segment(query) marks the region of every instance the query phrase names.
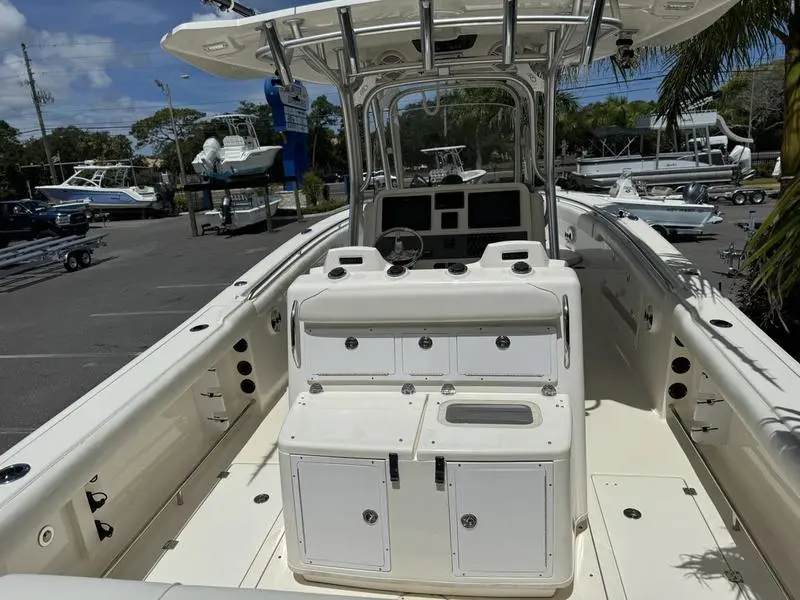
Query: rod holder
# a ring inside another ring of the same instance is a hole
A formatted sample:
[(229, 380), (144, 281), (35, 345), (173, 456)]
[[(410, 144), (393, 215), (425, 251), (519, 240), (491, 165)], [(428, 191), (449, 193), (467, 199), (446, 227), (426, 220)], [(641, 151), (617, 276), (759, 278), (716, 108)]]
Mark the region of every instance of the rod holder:
[(358, 74), (359, 69), (358, 64), (358, 57), (355, 34), (350, 7), (341, 7), (338, 11), (338, 17), (343, 43), (344, 56), (350, 75)]
[(421, 50), (424, 71), (432, 71), (434, 67), (434, 51), (433, 28), (433, 7), (432, 0), (420, 0), (419, 4), (420, 10), (420, 28)]
[(503, 32), (502, 49), (503, 65), (508, 66), (513, 65), (515, 58), (515, 42), (517, 15), (517, 0), (504, 0), (503, 25)]
[(264, 30), (273, 60), (276, 66), (278, 75), (283, 86), (290, 86), (293, 82), (292, 76), (277, 31), (276, 24), (274, 20), (264, 22)]

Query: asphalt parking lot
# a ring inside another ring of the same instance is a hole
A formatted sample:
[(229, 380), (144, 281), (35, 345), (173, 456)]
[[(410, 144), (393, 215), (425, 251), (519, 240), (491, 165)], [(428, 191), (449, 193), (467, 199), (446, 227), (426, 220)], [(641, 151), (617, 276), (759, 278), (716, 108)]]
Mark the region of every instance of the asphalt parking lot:
[[(186, 217), (147, 221), (124, 221), (93, 229), (92, 233), (107, 233), (108, 246), (97, 250), (94, 266), (69, 274), (58, 264), (47, 277), (19, 281), (10, 287), (0, 285), (0, 444), (2, 453), (144, 350), (209, 301), (217, 293), (272, 250), (307, 226), (303, 222), (277, 221), (275, 233), (257, 232), (229, 237), (211, 235), (192, 238)], [(676, 247), (699, 267), (706, 278), (729, 294), (736, 281), (725, 276), (728, 267), (719, 257), (719, 250), (733, 242), (741, 248), (746, 234), (734, 222), (747, 220), (751, 209), (759, 221), (769, 212), (772, 201), (758, 207), (720, 205), (725, 221), (709, 227), (704, 238), (672, 240)]]
[(107, 233), (108, 245), (97, 250), (93, 266), (69, 274), (58, 264), (48, 277), (21, 280), (11, 287), (0, 288), (0, 453), (12, 446), (185, 320), (260, 259), (315, 220), (309, 217), (306, 223), (276, 220), (276, 231), (245, 234), (230, 237), (211, 235), (192, 238), (188, 221), (184, 216), (158, 220), (113, 222), (107, 227), (93, 228), (90, 234)]
[(727, 203), (716, 203), (723, 215), (723, 222), (706, 227), (705, 234), (701, 237), (687, 237), (670, 240), (673, 245), (699, 268), (703, 276), (730, 298), (742, 279), (727, 277), (728, 263), (720, 258), (719, 251), (728, 248), (732, 242), (738, 250), (742, 248), (746, 238), (745, 232), (734, 223), (749, 220), (751, 210), (756, 222), (762, 221), (769, 213), (775, 201), (770, 197), (763, 205), (755, 205), (734, 206)]

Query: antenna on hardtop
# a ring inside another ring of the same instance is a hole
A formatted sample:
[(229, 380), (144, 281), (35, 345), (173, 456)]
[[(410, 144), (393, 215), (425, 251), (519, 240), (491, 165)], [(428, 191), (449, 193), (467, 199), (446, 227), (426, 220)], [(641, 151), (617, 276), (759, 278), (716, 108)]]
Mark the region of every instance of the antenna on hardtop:
[(201, 0), (202, 3), (206, 5), (211, 5), (223, 11), (230, 11), (244, 17), (254, 16), (257, 12), (253, 9), (233, 0)]

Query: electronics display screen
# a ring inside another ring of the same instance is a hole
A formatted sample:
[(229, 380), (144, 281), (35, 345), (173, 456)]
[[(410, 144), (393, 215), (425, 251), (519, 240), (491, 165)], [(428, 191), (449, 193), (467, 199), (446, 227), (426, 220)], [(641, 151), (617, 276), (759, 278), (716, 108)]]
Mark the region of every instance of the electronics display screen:
[(393, 196), (385, 198), (382, 204), (382, 212), (381, 227), (382, 231), (398, 227), (405, 227), (417, 231), (430, 231), (432, 227), (431, 196), (427, 195), (420, 195), (416, 196)]
[(464, 208), (465, 202), (463, 191), (458, 191), (456, 192), (436, 192), (434, 205), (436, 210), (452, 210)]
[(521, 214), (519, 190), (503, 190), (501, 191), (470, 192), (468, 200), (468, 228), (475, 229), (519, 227), (521, 222)]

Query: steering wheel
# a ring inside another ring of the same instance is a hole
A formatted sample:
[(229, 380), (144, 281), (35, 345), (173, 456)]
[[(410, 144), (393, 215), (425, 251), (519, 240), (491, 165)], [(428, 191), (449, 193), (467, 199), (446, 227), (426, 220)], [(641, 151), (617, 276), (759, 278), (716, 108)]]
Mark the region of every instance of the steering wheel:
[(402, 266), (409, 268), (419, 260), (423, 252), (423, 239), (417, 232), (412, 229), (404, 227), (396, 227), (382, 232), (376, 240), (374, 245), (385, 260), (393, 265)]

